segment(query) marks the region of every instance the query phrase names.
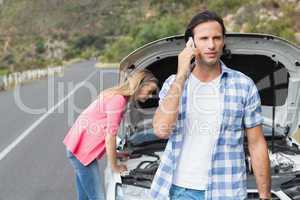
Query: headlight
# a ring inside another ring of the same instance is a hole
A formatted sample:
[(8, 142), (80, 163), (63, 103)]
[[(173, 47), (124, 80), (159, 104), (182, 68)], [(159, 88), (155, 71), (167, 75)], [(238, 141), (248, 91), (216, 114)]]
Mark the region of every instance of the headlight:
[(285, 194), (291, 198), (291, 199), (296, 200), (300, 199), (300, 186), (294, 186), (283, 190)]
[(116, 200), (139, 200), (141, 199), (146, 200), (151, 199), (150, 196), (150, 189), (148, 189), (131, 185), (124, 185), (126, 184), (120, 185), (122, 184), (117, 184), (116, 189)]

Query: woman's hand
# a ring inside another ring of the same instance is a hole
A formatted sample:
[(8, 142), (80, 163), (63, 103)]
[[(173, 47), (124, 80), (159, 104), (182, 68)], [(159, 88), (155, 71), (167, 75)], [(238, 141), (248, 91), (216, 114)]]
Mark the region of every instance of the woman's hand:
[(127, 171), (127, 166), (122, 164), (118, 165), (112, 166), (112, 170), (117, 173), (121, 173)]
[(116, 136), (111, 134), (107, 134), (105, 140), (107, 156), (108, 156), (108, 161), (111, 167), (114, 172), (119, 173), (126, 171), (127, 171), (127, 167), (124, 165), (118, 165), (117, 162), (116, 142)]

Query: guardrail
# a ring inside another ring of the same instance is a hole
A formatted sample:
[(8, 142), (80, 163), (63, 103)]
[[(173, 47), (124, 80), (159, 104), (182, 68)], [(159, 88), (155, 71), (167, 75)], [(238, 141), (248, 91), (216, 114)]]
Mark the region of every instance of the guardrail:
[(12, 88), (13, 88), (19, 84), (25, 83), (28, 82), (45, 78), (49, 76), (59, 75), (62, 76), (64, 72), (64, 68), (61, 66), (57, 67), (53, 67), (45, 69), (41, 69), (29, 70), (21, 72), (17, 72), (2, 76), (2, 78), (0, 75), (0, 90), (6, 90)]

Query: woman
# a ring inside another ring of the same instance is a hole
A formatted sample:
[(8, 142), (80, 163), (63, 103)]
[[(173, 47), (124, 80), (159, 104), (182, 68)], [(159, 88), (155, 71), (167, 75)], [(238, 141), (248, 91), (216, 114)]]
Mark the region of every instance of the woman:
[(104, 191), (102, 190), (100, 173), (98, 169), (97, 159), (103, 158), (104, 153), (107, 152), (108, 162), (113, 171), (120, 173), (127, 170), (126, 165), (117, 165), (116, 154), (116, 135), (127, 103), (131, 100), (145, 102), (157, 88), (158, 81), (149, 70), (139, 70), (129, 77), (126, 82), (120, 85), (103, 91), (96, 100), (83, 111), (69, 131), (63, 141), (67, 149), (67, 155), (75, 171), (76, 177), (77, 199), (80, 200), (104, 200)]

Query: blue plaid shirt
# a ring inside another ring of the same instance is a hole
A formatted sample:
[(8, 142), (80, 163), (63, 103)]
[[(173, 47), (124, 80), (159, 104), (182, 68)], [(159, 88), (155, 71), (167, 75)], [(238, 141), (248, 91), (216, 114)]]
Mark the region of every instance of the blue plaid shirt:
[[(213, 150), (211, 161), (211, 167), (208, 173), (209, 178), (206, 193), (206, 199), (211, 200), (238, 200), (245, 199), (247, 195), (245, 157), (243, 144), (245, 128), (250, 128), (262, 124), (261, 107), (260, 98), (256, 87), (253, 81), (248, 77), (242, 73), (228, 68), (221, 62), (222, 75), (221, 73), (220, 92), (224, 105), (221, 111), (222, 117), (219, 136)], [(172, 184), (174, 173), (179, 159), (184, 137), (184, 122), (186, 115), (187, 91), (187, 85), (188, 81), (186, 81), (184, 87), (183, 93), (181, 97), (179, 111), (176, 125), (171, 134), (162, 157), (161, 162), (151, 186), (151, 195), (155, 200), (159, 199), (164, 200), (169, 199), (169, 191)], [(171, 75), (164, 83), (159, 95), (161, 102), (166, 95), (176, 75)]]

